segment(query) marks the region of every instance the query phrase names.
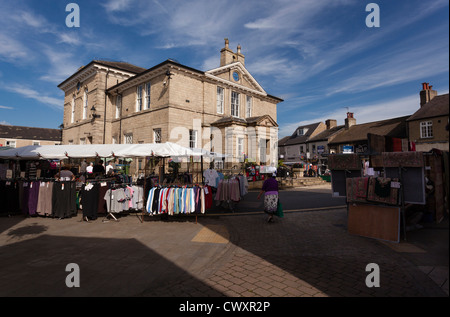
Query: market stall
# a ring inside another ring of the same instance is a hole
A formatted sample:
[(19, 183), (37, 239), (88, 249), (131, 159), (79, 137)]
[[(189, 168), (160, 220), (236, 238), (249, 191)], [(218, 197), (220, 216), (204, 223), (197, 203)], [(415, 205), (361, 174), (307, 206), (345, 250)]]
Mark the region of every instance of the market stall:
[[(399, 242), (401, 233), (406, 241), (406, 226), (408, 209), (418, 205), (430, 207), (426, 191), (429, 182), (425, 170), (432, 171), (432, 176), (442, 174), (438, 164), (431, 164), (430, 160), (438, 157), (432, 152), (414, 152), (385, 152), (369, 155), (369, 160), (363, 164), (364, 158), (357, 154), (338, 154), (329, 156), (329, 166), (331, 170), (332, 197), (346, 197), (348, 216), (348, 231), (353, 234), (395, 242)], [(435, 181), (433, 190), (441, 194), (434, 197), (435, 201), (443, 202), (443, 187), (442, 182)], [(443, 208), (433, 210), (435, 221), (441, 221)], [(438, 206), (442, 207), (442, 202)]]
[[(114, 214), (130, 209), (148, 212), (145, 208), (149, 192), (131, 182), (131, 178), (123, 178), (119, 180), (115, 177), (109, 178), (98, 177), (94, 179), (85, 179), (76, 195), (72, 194), (65, 199), (61, 193), (65, 188), (67, 193), (75, 187), (75, 181), (65, 180), (45, 179), (38, 177), (29, 178), (21, 174), (15, 175), (14, 171), (8, 171), (6, 179), (1, 182), (6, 192), (13, 191), (18, 193), (10, 196), (21, 200), (17, 202), (11, 202), (10, 208), (18, 208), (28, 215), (51, 215), (60, 218), (71, 217), (76, 211), (76, 204), (82, 205), (83, 211), (83, 219), (89, 220), (89, 218), (96, 217), (98, 211), (102, 211), (116, 220)], [(101, 144), (79, 145), (32, 146), (2, 151), (0, 155), (0, 159), (17, 161), (32, 160), (61, 160), (81, 158), (115, 158), (156, 157), (160, 158), (205, 156), (214, 157), (214, 155), (206, 151), (198, 151), (169, 142), (154, 144)], [(52, 194), (40, 195), (47, 198), (47, 206), (50, 199), (53, 204), (52, 208), (40, 213), (35, 206), (42, 205), (38, 198), (42, 188), (53, 188)], [(165, 213), (166, 209), (152, 210), (151, 215)], [(68, 211), (61, 211), (63, 205), (67, 205)], [(106, 206), (99, 208), (104, 199)], [(139, 199), (132, 198), (140, 195)], [(193, 207), (187, 211), (194, 211)]]

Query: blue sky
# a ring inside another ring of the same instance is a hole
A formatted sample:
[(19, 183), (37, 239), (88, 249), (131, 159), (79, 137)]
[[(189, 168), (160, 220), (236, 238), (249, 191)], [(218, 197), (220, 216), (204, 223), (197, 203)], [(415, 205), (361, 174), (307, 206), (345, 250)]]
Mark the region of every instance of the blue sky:
[[(233, 51), (239, 43), (246, 58), (246, 68), (268, 93), (285, 99), (278, 107), (279, 138), (290, 135), (299, 125), (336, 118), (339, 124), (343, 123), (347, 111), (353, 112), (358, 124), (412, 114), (418, 109), (421, 83), (428, 82), (441, 94), (449, 92), (449, 0), (383, 0), (375, 1), (353, 0), (184, 0), (147, 0), (64, 1), (60, 0), (0, 0), (0, 124), (57, 128), (63, 121), (63, 92), (56, 86), (80, 67), (95, 59), (125, 61), (147, 69), (171, 57), (184, 65), (205, 71), (219, 66), (220, 49), (224, 47), (224, 38), (229, 38)], [(66, 27), (66, 5), (73, 2), (80, 6), (80, 28)], [(367, 28), (365, 21), (367, 16), (366, 5), (372, 2), (378, 4), (380, 11), (380, 28)]]

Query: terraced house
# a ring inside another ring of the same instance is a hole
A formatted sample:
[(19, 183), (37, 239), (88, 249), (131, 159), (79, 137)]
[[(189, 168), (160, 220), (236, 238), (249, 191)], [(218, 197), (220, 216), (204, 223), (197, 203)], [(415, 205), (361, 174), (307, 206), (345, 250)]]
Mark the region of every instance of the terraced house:
[(199, 148), (227, 155), (224, 163), (231, 166), (245, 157), (259, 164), (268, 165), (275, 165), (277, 161), (277, 142), (278, 136), (277, 113), (277, 104), (284, 100), (267, 93), (245, 67), (245, 58), (239, 45), (235, 53), (229, 47), (229, 41), (225, 38), (225, 46), (220, 52), (220, 66), (212, 70), (202, 71), (183, 65), (176, 61), (169, 59), (147, 70), (127, 63), (94, 60), (57, 86), (65, 92), (64, 113), (63, 144), (96, 144), (174, 142), (186, 147)]

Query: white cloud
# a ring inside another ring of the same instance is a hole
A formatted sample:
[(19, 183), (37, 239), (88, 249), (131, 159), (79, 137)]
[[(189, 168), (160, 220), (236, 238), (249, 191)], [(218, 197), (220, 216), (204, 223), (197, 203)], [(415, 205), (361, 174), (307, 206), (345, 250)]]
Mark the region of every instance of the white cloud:
[(11, 92), (16, 93), (26, 98), (33, 99), (52, 108), (60, 110), (63, 108), (63, 98), (57, 98), (45, 95), (41, 92), (35, 90), (26, 86), (19, 84), (3, 84), (2, 88), (6, 90)]
[(48, 61), (49, 65), (50, 66), (46, 69), (46, 73), (39, 78), (42, 80), (48, 81), (50, 82), (59, 84), (60, 83), (74, 73), (80, 66), (78, 63), (78, 59), (74, 57), (71, 52), (57, 50), (49, 46), (45, 46), (42, 50), (42, 52)]
[(10, 122), (4, 121), (0, 121), (0, 125), (4, 125), (11, 126), (13, 125), (9, 123)]
[(22, 60), (28, 57), (28, 49), (20, 42), (12, 38), (5, 34), (0, 33), (0, 59), (8, 61)]
[(327, 88), (327, 95), (331, 95), (344, 92), (358, 92), (371, 90), (376, 88), (385, 87), (421, 79), (445, 72), (449, 71), (449, 61), (448, 42), (440, 41), (434, 41), (428, 45), (419, 45), (420, 41), (414, 41), (414, 45), (401, 45), (400, 48), (392, 49), (377, 57), (371, 56), (368, 58), (362, 59), (350, 66), (356, 70), (353, 74), (349, 74), (347, 78)]
[[(358, 125), (359, 124), (383, 120), (398, 117), (411, 115), (419, 109), (419, 97), (415, 95), (402, 97), (392, 100), (387, 100), (376, 104), (370, 103), (364, 105), (352, 107), (349, 111), (353, 113)], [(339, 126), (344, 123), (346, 111), (340, 108), (333, 111), (329, 111), (323, 115), (319, 115), (307, 120), (302, 120), (297, 122), (293, 122), (282, 125), (279, 131), (279, 138), (289, 135), (291, 135), (298, 126), (319, 122), (324, 122), (328, 119), (336, 119)]]
[(12, 107), (4, 106), (0, 105), (0, 109), (7, 109), (10, 110), (15, 108)]

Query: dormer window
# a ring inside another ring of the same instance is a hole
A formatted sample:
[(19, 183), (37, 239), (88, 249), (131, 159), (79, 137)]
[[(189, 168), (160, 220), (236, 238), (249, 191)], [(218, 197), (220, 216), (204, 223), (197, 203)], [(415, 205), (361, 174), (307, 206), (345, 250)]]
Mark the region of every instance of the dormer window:
[(297, 131), (297, 136), (300, 136), (305, 135), (308, 130), (307, 128), (299, 128)]

